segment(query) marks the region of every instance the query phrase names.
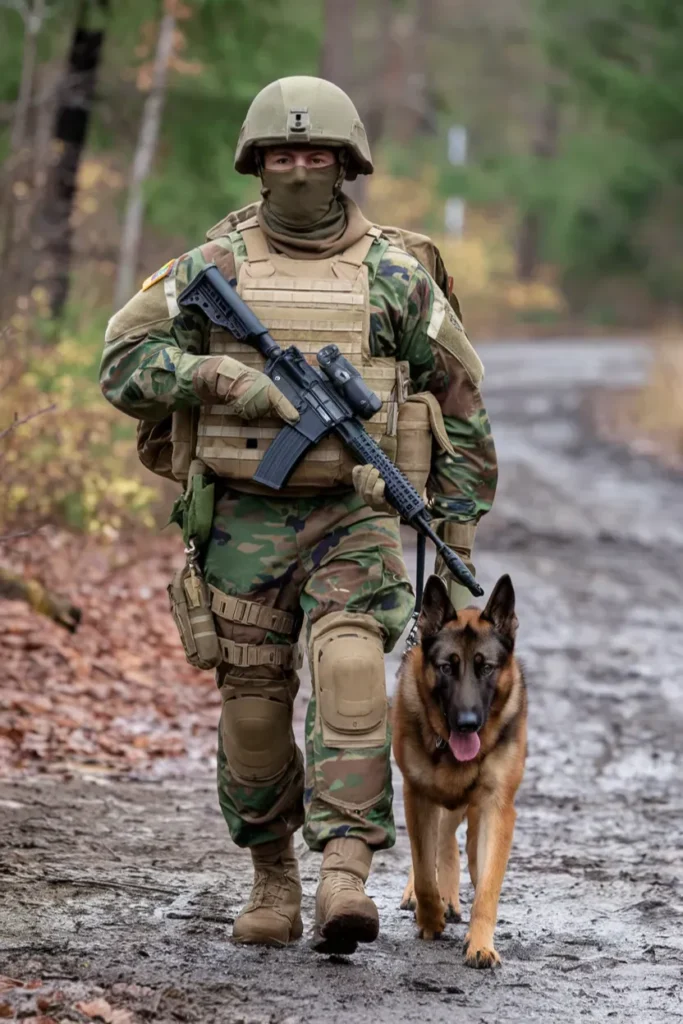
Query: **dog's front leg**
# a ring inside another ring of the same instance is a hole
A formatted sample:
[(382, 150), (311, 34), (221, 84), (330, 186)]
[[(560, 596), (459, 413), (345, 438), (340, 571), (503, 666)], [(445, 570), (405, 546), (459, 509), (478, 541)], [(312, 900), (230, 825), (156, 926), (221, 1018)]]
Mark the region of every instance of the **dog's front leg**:
[(465, 814), (465, 808), (454, 811), (443, 809), (440, 816), (438, 836), (437, 872), (439, 889), (445, 909), (447, 919), (458, 923), (461, 919), (461, 909), (459, 896), (460, 888), (460, 860), (458, 842), (456, 836), (456, 831)]
[(437, 842), (440, 807), (412, 789), (408, 783), (404, 783), (404, 799), (406, 819), (411, 846), (415, 896), (417, 904), (416, 911), (416, 919), (420, 932), (420, 937), (426, 940), (437, 938), (445, 929), (445, 917), (444, 908), (437, 884), (436, 867)]
[(500, 962), (500, 958), (494, 947), (493, 939), (500, 893), (512, 842), (516, 813), (513, 804), (499, 808), (492, 797), (480, 806), (478, 818), (476, 861), (476, 872), (477, 876), (474, 901), (472, 906), (469, 930), (465, 939), (465, 961), (468, 966), (481, 968), (492, 967)]

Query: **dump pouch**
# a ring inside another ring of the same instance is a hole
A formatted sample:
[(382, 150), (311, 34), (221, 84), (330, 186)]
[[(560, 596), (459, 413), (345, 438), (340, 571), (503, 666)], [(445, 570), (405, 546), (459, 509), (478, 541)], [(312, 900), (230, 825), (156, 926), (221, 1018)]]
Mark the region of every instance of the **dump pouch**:
[(195, 459), (190, 464), (187, 489), (175, 500), (169, 519), (169, 524), (174, 523), (181, 528), (186, 548), (192, 542), (200, 551), (209, 541), (213, 519), (215, 498), (215, 485), (212, 479), (203, 472), (207, 469), (200, 460)]
[(205, 670), (215, 668), (223, 659), (212, 612), (209, 590), (204, 580), (190, 562), (177, 571), (168, 587), (168, 591), (171, 611), (177, 627), (187, 660), (194, 667)]

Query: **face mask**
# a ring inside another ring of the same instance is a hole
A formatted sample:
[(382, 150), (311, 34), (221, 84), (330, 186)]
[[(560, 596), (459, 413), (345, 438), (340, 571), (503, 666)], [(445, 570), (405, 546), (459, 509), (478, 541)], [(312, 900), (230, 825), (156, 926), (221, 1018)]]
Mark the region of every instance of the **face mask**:
[(285, 233), (287, 229), (298, 231), (311, 227), (328, 218), (332, 212), (336, 215), (338, 183), (341, 171), (337, 163), (328, 167), (310, 169), (299, 166), (286, 171), (262, 170), (263, 195), (269, 219)]

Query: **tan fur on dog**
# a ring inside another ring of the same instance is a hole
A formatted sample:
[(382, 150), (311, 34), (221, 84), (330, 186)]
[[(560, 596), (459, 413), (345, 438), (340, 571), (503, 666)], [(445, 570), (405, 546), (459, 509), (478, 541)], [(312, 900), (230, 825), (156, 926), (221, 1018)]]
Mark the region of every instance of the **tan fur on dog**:
[[(460, 864), (455, 829), (467, 818), (467, 860), (475, 893), (465, 945), (465, 962), (472, 967), (490, 967), (501, 962), (493, 941), (499, 897), (510, 851), (515, 819), (514, 798), (524, 772), (527, 726), (526, 689), (522, 672), (513, 652), (517, 620), (514, 613), (514, 592), (508, 576), (498, 582), (485, 609), (453, 610), (439, 577), (431, 577), (425, 589), (423, 608), (419, 622), (421, 643), (405, 655), (398, 678), (398, 690), (393, 709), (393, 750), (404, 779), (404, 800), (413, 864), (401, 907), (414, 908), (421, 939), (433, 939), (443, 932), (447, 917), (460, 920), (459, 886)], [(482, 723), (477, 732), (481, 746), (472, 760), (457, 761), (451, 745), (459, 716), (464, 711), (479, 715)]]

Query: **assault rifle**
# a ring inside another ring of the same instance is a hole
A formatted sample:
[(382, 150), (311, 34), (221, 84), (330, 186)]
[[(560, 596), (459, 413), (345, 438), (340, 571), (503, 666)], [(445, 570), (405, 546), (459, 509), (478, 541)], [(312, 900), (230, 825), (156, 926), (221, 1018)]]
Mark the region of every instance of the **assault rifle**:
[(178, 305), (198, 309), (214, 324), (228, 331), (239, 341), (254, 347), (265, 359), (263, 371), (299, 412), (301, 419), (294, 425), (285, 425), (268, 447), (253, 479), (275, 490), (281, 489), (307, 451), (331, 434), (335, 434), (360, 464), (370, 464), (377, 468), (385, 483), (385, 499), (413, 529), (433, 542), (451, 574), (476, 597), (485, 593), (462, 561), (432, 529), (430, 515), (421, 496), (368, 433), (357, 417), (366, 420), (381, 409), (382, 402), (367, 386), (358, 370), (343, 356), (335, 344), (326, 345), (317, 355), (320, 370), (310, 365), (297, 347), (291, 346), (283, 351), (252, 311), (228, 283), (214, 264), (205, 267), (178, 298)]

